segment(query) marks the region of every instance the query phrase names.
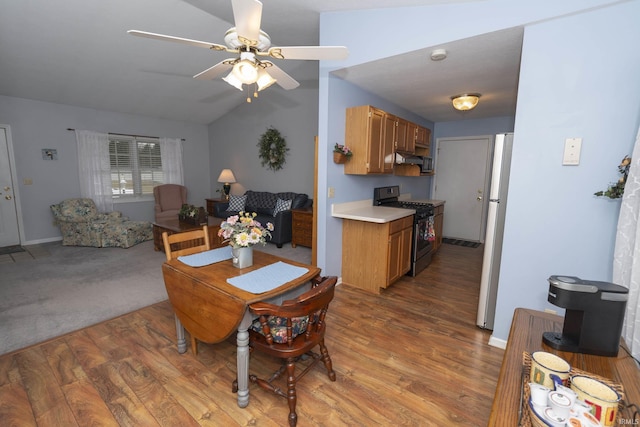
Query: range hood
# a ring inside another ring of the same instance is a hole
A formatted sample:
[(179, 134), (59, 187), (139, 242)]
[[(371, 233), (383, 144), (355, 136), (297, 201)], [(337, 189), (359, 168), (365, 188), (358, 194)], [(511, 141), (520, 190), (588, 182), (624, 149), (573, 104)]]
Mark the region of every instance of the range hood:
[(422, 157), (417, 156), (413, 155), (408, 155), (397, 153), (396, 152), (395, 159), (395, 163), (398, 164), (413, 164), (422, 165), (423, 161)]

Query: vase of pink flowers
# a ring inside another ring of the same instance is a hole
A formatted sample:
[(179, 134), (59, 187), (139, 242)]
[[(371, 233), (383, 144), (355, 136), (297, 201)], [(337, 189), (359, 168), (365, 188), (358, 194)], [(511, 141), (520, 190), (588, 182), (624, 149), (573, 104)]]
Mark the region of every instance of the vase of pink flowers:
[(228, 241), (232, 249), (232, 261), (234, 266), (240, 268), (245, 268), (253, 265), (253, 246), (259, 244), (266, 245), (267, 239), (271, 237), (271, 232), (274, 228), (272, 223), (267, 223), (265, 227), (259, 222), (255, 220), (257, 213), (242, 212), (237, 215), (231, 216), (222, 222), (218, 235), (223, 237), (224, 241)]

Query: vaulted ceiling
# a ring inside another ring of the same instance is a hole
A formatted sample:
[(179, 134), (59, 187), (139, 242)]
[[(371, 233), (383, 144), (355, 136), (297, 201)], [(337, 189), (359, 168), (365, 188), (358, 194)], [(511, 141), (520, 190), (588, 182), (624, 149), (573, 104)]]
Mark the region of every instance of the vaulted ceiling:
[[(0, 14), (0, 95), (24, 98), (119, 112), (208, 124), (245, 102), (246, 95), (218, 78), (210, 81), (194, 80), (193, 76), (226, 58), (230, 54), (167, 42), (133, 37), (126, 30), (135, 29), (222, 44), (225, 32), (234, 25), (231, 0), (112, 0), (108, 1), (64, 0), (59, 1), (33, 0), (6, 2)], [(449, 121), (466, 117), (481, 118), (514, 114), (522, 37), (522, 29), (511, 29), (432, 47), (339, 70), (337, 75), (428, 120)], [(262, 26), (276, 46), (317, 45), (320, 12), (470, 2), (462, 0), (368, 0), (364, 6), (360, 0), (264, 0)], [(317, 87), (317, 61), (278, 61), (277, 65), (306, 87)], [(468, 91), (482, 93), (482, 107), (465, 116), (451, 108), (449, 96)], [(434, 48), (445, 48), (449, 53), (447, 60), (435, 62), (429, 58)], [(287, 91), (275, 85), (262, 92), (260, 96), (287, 96)]]

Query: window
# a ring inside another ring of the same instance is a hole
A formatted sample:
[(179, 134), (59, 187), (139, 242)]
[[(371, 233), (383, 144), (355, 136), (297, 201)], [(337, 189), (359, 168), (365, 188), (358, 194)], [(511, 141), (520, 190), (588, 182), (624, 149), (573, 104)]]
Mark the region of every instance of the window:
[(152, 195), (154, 186), (164, 183), (160, 145), (157, 139), (114, 135), (109, 135), (109, 150), (112, 190), (113, 198), (134, 197)]

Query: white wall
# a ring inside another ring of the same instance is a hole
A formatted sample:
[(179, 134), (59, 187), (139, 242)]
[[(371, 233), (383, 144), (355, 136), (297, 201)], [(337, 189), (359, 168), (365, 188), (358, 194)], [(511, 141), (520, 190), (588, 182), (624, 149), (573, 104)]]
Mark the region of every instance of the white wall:
[[(411, 50), (520, 25), (526, 26), (515, 128), (514, 153), (496, 323), (494, 337), (506, 340), (514, 307), (543, 308), (546, 304), (547, 277), (551, 274), (570, 274), (595, 279), (609, 277), (617, 211), (615, 203), (594, 198), (593, 193), (617, 178), (616, 167), (625, 154), (629, 154), (638, 125), (640, 57), (636, 46), (640, 29), (634, 21), (640, 14), (640, 1), (575, 0), (559, 2), (550, 0), (532, 1), (487, 0), (483, 2), (325, 14), (321, 15), (321, 44), (351, 46), (349, 65), (362, 63)], [(342, 85), (329, 75), (336, 65), (320, 64), (319, 134), (322, 153), (333, 143), (333, 129), (344, 126), (339, 117), (344, 101), (335, 97)], [(341, 235), (326, 206), (319, 213), (319, 265), (324, 265), (333, 274), (339, 262), (333, 252), (340, 245)], [(560, 166), (564, 138), (583, 137), (581, 166), (570, 168)], [(352, 177), (332, 173), (332, 166), (325, 156), (320, 169), (320, 180), (344, 189), (359, 188)], [(355, 48), (375, 43), (376, 49)]]
[[(21, 244), (29, 244), (60, 239), (59, 227), (53, 225), (53, 218), (49, 206), (64, 199), (80, 197), (78, 168), (75, 133), (67, 130), (69, 128), (128, 134), (184, 138), (185, 183), (189, 190), (188, 198), (190, 203), (204, 206), (206, 197), (210, 195), (209, 146), (206, 126), (174, 121), (117, 113), (24, 99), (0, 96), (0, 122), (11, 129), (17, 179), (16, 187), (20, 202), (22, 217)], [(119, 210), (134, 220), (153, 220), (153, 202), (117, 204), (114, 209)], [(44, 148), (57, 149), (58, 160), (44, 161), (40, 151)], [(26, 178), (32, 179), (33, 185), (23, 185)]]
[[(215, 192), (223, 185), (216, 182), (222, 169), (231, 168), (238, 183), (232, 185), (231, 194), (243, 194), (245, 190), (306, 193), (311, 198), (313, 194), (315, 138), (317, 134), (318, 100), (317, 78), (318, 74), (318, 64), (314, 61), (300, 62), (300, 67), (296, 71), (296, 76), (306, 76), (297, 89), (286, 91), (275, 84), (259, 94), (259, 97), (250, 103), (245, 103), (208, 126), (209, 140), (212, 148), (210, 154), (212, 197), (216, 198), (221, 194)], [(281, 170), (273, 171), (260, 164), (258, 143), (261, 136), (270, 127), (277, 129), (285, 139), (289, 150), (286, 156), (286, 162)]]

